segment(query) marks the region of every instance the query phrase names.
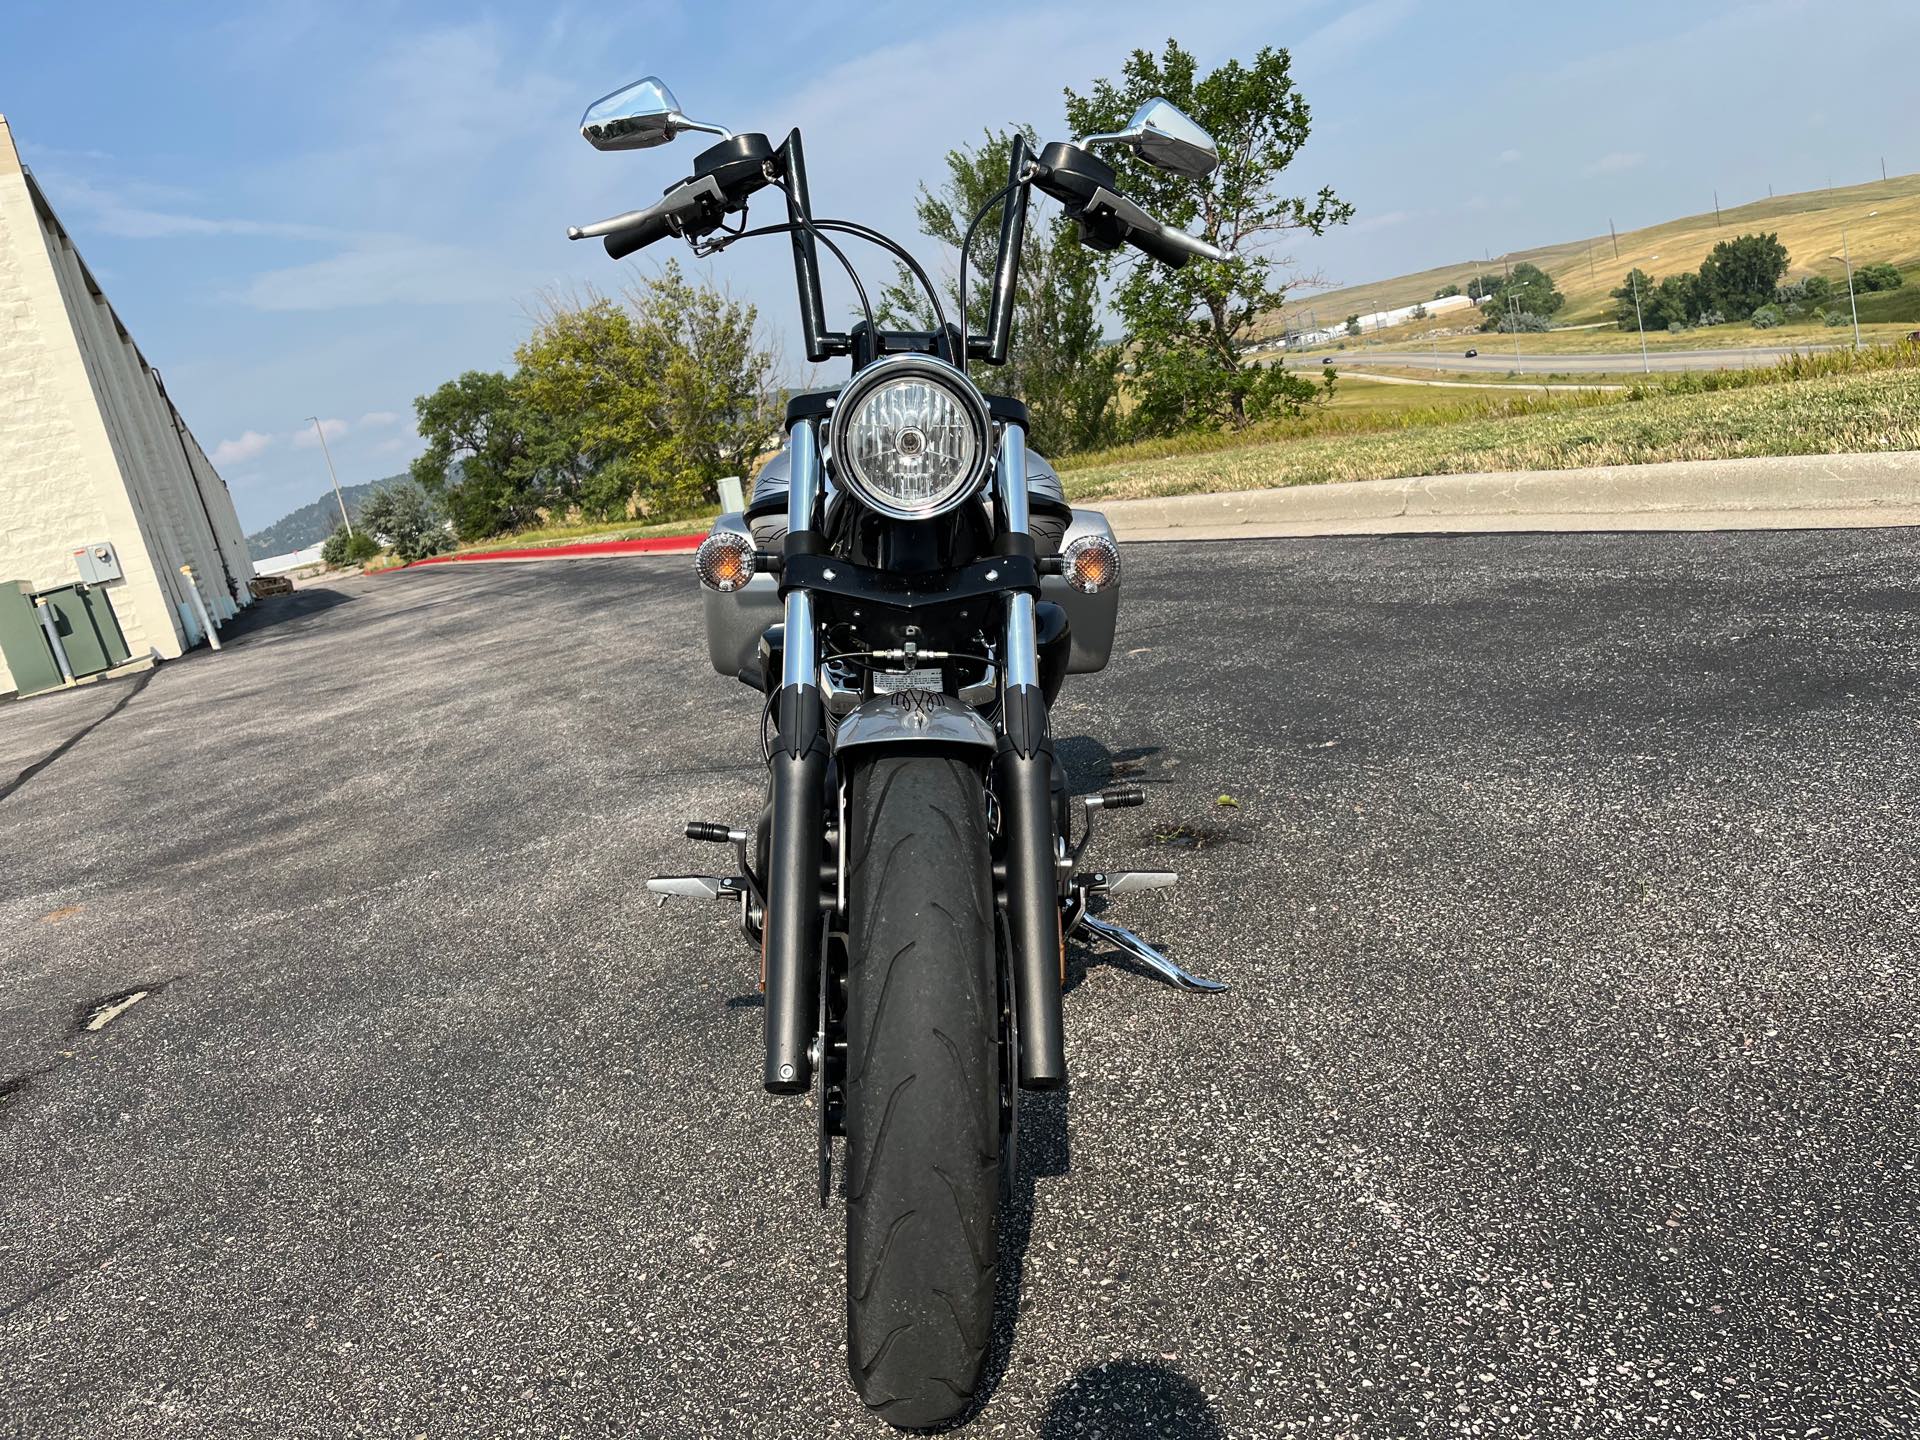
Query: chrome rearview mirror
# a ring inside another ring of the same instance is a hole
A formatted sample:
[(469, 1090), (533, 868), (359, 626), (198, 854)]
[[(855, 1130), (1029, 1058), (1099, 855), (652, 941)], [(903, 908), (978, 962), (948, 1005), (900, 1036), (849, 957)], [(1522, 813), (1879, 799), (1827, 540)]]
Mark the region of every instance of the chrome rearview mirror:
[(1168, 100), (1155, 97), (1138, 108), (1123, 131), (1092, 136), (1077, 142), (1083, 149), (1101, 145), (1125, 145), (1151, 165), (1177, 175), (1197, 179), (1211, 174), (1219, 165), (1219, 154), (1213, 137)]
[(720, 126), (693, 121), (681, 112), (677, 99), (660, 79), (650, 76), (600, 98), (587, 108), (580, 123), (581, 134), (597, 149), (605, 151), (644, 149), (667, 143), (682, 131), (705, 132), (730, 140), (733, 133)]

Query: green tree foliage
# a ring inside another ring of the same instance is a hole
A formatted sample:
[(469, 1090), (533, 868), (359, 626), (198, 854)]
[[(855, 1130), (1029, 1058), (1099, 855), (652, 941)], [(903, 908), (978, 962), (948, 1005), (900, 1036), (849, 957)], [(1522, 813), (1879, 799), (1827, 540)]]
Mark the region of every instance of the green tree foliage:
[(529, 483), (529, 418), (516, 380), (497, 372), (470, 371), (415, 400), (418, 430), (427, 448), (409, 467), (413, 480), (428, 492), (441, 496), (460, 536), (479, 538), (536, 523), (541, 505), (555, 501)]
[[(1486, 297), (1482, 327), (1486, 330), (1545, 329), (1549, 325), (1520, 324), (1514, 317), (1522, 315), (1544, 319), (1558, 312), (1565, 303), (1553, 280), (1537, 266), (1529, 262), (1520, 262), (1498, 277), (1478, 277), (1475, 283)], [(1490, 279), (1498, 281), (1491, 289), (1484, 289), (1484, 282)]]
[(757, 338), (757, 311), (708, 286), (692, 283), (672, 264), (637, 283), (618, 300), (590, 293), (581, 298), (548, 297), (532, 334), (516, 353), (515, 374), (470, 372), (415, 401), (426, 452), (411, 467), (414, 480), (441, 498), (461, 537), (488, 536), (577, 512), (593, 519), (671, 518), (715, 497), (719, 477), (749, 473), (753, 459), (776, 437), (781, 396), (772, 355)]
[(1655, 291), (1655, 281), (1645, 272), (1636, 267), (1631, 269), (1622, 284), (1610, 292), (1610, 298), (1615, 302), (1614, 317), (1619, 329), (1633, 331), (1644, 323), (1655, 329), (1646, 313)]
[(342, 524), (322, 543), (321, 560), (328, 568), (344, 568), (365, 563), (380, 553), (379, 542), (363, 529), (350, 532)]
[(363, 501), (359, 514), (362, 528), (385, 540), (398, 558), (410, 562), (452, 549), (453, 540), (448, 531), (446, 515), (438, 499), (417, 483), (405, 481), (384, 486), (376, 490)]
[(1344, 328), (1346, 335), (1357, 337), (1362, 333), (1359, 314), (1351, 314), (1345, 319)]
[[(1009, 363), (1002, 369), (974, 366), (975, 377), (989, 390), (1013, 395), (1030, 406), (1032, 445), (1044, 454), (1062, 455), (1103, 445), (1115, 437), (1118, 349), (1104, 342), (1100, 322), (1100, 264), (1062, 217), (1046, 218), (1036, 206), (1023, 235)], [(915, 208), (921, 232), (947, 246), (956, 258), (968, 224), (1004, 185), (1013, 131), (987, 132), (980, 146), (952, 149), (946, 156), (947, 176), (937, 192), (921, 186)], [(968, 259), (968, 329), (974, 335), (985, 333), (990, 311), (990, 279), (999, 241), (996, 217), (990, 213), (977, 232)], [(935, 316), (924, 290), (905, 269), (883, 293), (878, 317), (883, 325), (933, 329)], [(950, 323), (959, 321), (959, 296), (951, 288), (941, 297)], [(1031, 128), (1024, 130), (1030, 146), (1038, 142)]]
[(1859, 267), (1854, 273), (1854, 284), (1857, 292), (1865, 293), (1889, 290), (1900, 288), (1904, 282), (1903, 274), (1893, 265), (1885, 262), (1876, 262)]
[(1457, 284), (1449, 284), (1436, 291), (1432, 298), (1436, 300), (1461, 295), (1461, 287)]
[(1263, 47), (1248, 66), (1233, 60), (1202, 76), (1192, 55), (1170, 39), (1160, 57), (1138, 49), (1125, 61), (1119, 80), (1099, 79), (1086, 95), (1066, 92), (1067, 121), (1078, 135), (1119, 130), (1144, 100), (1167, 97), (1216, 139), (1223, 164), (1209, 178), (1197, 182), (1153, 169), (1126, 151), (1113, 156), (1124, 192), (1167, 225), (1197, 234), (1234, 257), (1220, 262), (1195, 260), (1175, 271), (1150, 261), (1107, 257), (1106, 266), (1124, 266), (1113, 303), (1127, 330), (1127, 372), (1134, 428), (1144, 434), (1163, 434), (1193, 426), (1239, 426), (1268, 413), (1298, 409), (1319, 395), (1313, 384), (1278, 367), (1250, 364), (1242, 356), (1255, 320), (1284, 304), (1285, 287), (1276, 282), (1272, 245), (1289, 232), (1320, 233), (1351, 218), (1354, 209), (1324, 186), (1313, 196), (1282, 196), (1276, 186), (1310, 133), (1311, 112), (1293, 82), (1288, 51)]
[(1702, 263), (1698, 275), (1703, 305), (1711, 305), (1734, 319), (1746, 319), (1757, 307), (1771, 302), (1788, 266), (1788, 252), (1772, 233), (1746, 235), (1717, 244)]

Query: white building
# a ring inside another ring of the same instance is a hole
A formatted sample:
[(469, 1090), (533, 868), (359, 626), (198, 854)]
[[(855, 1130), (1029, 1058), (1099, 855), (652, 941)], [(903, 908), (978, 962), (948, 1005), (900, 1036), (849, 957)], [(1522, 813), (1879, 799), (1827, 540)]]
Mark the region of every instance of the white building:
[[(99, 583), (132, 655), (177, 656), (203, 639), (202, 609), (218, 628), (250, 602), (253, 569), (230, 494), (81, 258), (31, 173), (22, 164), (5, 120), (0, 116), (0, 587), (20, 580), (36, 591), (81, 580), (79, 553), (106, 554), (109, 578)], [(16, 687), (0, 659), (0, 695)]]
[[(1426, 317), (1437, 319), (1453, 312), (1476, 308), (1479, 302), (1464, 295), (1454, 295), (1359, 316), (1358, 324), (1363, 334), (1405, 323), (1417, 318), (1415, 312), (1423, 309)], [(1289, 332), (1286, 343), (1292, 347), (1315, 347), (1350, 338), (1343, 320), (1340, 324), (1308, 331)]]

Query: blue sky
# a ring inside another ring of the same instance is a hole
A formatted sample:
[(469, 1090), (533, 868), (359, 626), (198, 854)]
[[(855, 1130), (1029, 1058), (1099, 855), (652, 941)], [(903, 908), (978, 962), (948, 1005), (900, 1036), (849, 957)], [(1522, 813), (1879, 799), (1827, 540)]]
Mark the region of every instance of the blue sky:
[[(663, 75), (691, 114), (743, 130), (805, 130), (817, 209), (911, 235), (911, 194), (948, 148), (1015, 120), (1062, 131), (1061, 88), (1115, 72), (1128, 49), (1177, 37), (1209, 64), (1271, 44), (1289, 46), (1316, 124), (1290, 180), (1302, 192), (1328, 182), (1359, 207), (1354, 226), (1291, 251), (1300, 268), (1338, 284), (1652, 221), (1785, 191), (1920, 169), (1920, 6), (1909, 0), (1618, 3), (1612, 6), (1313, 0), (928, 5), (907, 3), (361, 4), (354, 1), (176, 5), (0, 0), (0, 111), (96, 274), (227, 479), (250, 529), (318, 496), (326, 474), (302, 417), (325, 416), (343, 482), (394, 474), (415, 452), (412, 399), (463, 369), (506, 367), (542, 287), (619, 283), (598, 247), (565, 241), (564, 227), (647, 202), (682, 172), (695, 145), (621, 156), (593, 153), (573, 128), (586, 101), (646, 72)], [(752, 301), (787, 350), (798, 329), (782, 245), (760, 241), (718, 261), (714, 277)]]

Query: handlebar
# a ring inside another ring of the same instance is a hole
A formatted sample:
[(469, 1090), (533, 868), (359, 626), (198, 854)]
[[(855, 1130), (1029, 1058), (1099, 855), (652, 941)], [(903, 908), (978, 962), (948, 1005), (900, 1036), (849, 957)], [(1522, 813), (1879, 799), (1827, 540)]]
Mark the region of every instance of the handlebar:
[(605, 248), (611, 259), (621, 259), (673, 233), (703, 232), (719, 222), (728, 202), (726, 193), (710, 174), (681, 182), (651, 207), (568, 230), (570, 240), (605, 236)]

